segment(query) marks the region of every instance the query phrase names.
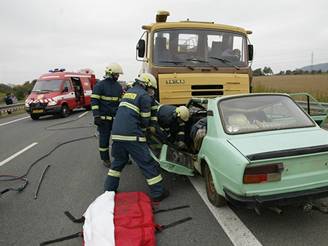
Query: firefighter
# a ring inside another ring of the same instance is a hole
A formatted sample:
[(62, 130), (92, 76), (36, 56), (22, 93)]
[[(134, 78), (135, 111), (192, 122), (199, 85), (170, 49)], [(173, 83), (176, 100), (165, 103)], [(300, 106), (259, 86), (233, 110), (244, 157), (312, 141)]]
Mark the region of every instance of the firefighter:
[[(187, 145), (185, 143), (185, 125), (189, 118), (189, 111), (187, 107), (183, 106), (178, 107), (171, 105), (157, 105), (157, 111), (156, 116), (152, 116), (152, 133), (155, 133), (160, 140), (164, 142), (168, 141), (176, 145), (180, 149), (187, 149)], [(154, 108), (156, 107), (154, 104)]]
[(159, 170), (159, 167), (156, 162), (151, 156), (146, 141), (145, 133), (150, 124), (151, 108), (152, 99), (147, 93), (147, 88), (153, 87), (157, 88), (157, 83), (155, 77), (148, 73), (142, 73), (136, 79), (132, 87), (125, 93), (119, 106), (113, 126), (112, 135), (113, 144), (111, 153), (114, 160), (109, 170), (107, 178), (105, 182), (105, 190), (110, 191), (116, 191), (119, 185), (120, 176), (123, 169), (127, 163), (130, 155), (136, 164), (138, 165), (146, 179), (150, 192), (153, 201), (160, 201), (167, 197), (169, 193), (163, 186), (162, 181), (162, 177)]
[(94, 124), (98, 126), (99, 138), (99, 150), (101, 159), (106, 167), (110, 167), (109, 144), (113, 121), (122, 96), (123, 91), (121, 85), (117, 81), (120, 74), (123, 74), (122, 67), (118, 64), (114, 63), (106, 67), (105, 71), (104, 80), (103, 80), (95, 84), (91, 97), (92, 110), (94, 118)]

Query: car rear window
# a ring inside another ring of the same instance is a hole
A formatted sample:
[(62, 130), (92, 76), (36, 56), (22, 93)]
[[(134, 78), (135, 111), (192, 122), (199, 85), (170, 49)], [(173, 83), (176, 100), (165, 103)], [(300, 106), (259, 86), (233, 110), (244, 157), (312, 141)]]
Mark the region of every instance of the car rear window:
[(287, 96), (279, 95), (262, 95), (256, 96), (251, 96), (237, 97), (221, 100), (218, 105), (223, 126), (226, 133), (231, 134), (236, 134), (276, 130), (307, 127), (315, 126), (314, 122)]

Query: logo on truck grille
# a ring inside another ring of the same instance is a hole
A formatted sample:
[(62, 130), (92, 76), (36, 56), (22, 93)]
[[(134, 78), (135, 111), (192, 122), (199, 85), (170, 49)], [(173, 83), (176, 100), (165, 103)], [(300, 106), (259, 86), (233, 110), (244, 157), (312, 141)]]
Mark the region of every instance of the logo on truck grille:
[(166, 79), (166, 84), (184, 84), (185, 82), (185, 80), (179, 79), (168, 79), (167, 81)]

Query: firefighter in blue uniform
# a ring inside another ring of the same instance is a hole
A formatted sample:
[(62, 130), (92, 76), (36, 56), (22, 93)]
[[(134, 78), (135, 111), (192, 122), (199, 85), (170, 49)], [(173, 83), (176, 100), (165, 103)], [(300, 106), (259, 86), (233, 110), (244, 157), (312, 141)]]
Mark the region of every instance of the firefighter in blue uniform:
[(134, 85), (125, 93), (119, 106), (113, 126), (112, 135), (113, 144), (111, 153), (114, 160), (109, 170), (107, 178), (105, 182), (105, 190), (110, 191), (116, 191), (119, 185), (120, 176), (123, 169), (127, 163), (130, 155), (137, 165), (138, 165), (146, 179), (148, 185), (150, 189), (150, 193), (153, 201), (160, 201), (167, 197), (169, 193), (163, 186), (162, 181), (162, 177), (159, 170), (159, 167), (155, 160), (151, 157), (146, 140), (145, 133), (150, 124), (151, 108), (152, 98), (147, 93), (147, 89), (152, 87), (157, 88), (157, 83), (155, 77), (148, 73), (141, 73), (135, 81)]
[(185, 125), (189, 118), (189, 111), (187, 107), (181, 106), (177, 107), (173, 105), (153, 105), (154, 110), (157, 106), (157, 111), (152, 111), (152, 117), (151, 115), (152, 123), (152, 131), (161, 141), (166, 142), (170, 142), (176, 145), (180, 149), (186, 149), (187, 147), (185, 143), (186, 139), (185, 138)]
[(122, 67), (118, 64), (114, 63), (106, 67), (104, 79), (95, 85), (91, 96), (91, 100), (92, 110), (94, 118), (94, 123), (98, 126), (99, 136), (99, 150), (101, 159), (106, 167), (110, 167), (109, 146), (110, 136), (112, 128), (112, 124), (122, 96), (123, 91), (121, 85), (117, 81), (120, 74), (123, 74)]

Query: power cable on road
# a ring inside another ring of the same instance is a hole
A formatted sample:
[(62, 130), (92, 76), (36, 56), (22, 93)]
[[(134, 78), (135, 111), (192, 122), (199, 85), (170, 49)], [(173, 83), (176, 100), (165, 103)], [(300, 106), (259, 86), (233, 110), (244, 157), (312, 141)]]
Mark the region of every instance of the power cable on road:
[[(8, 174), (1, 175), (0, 173), (0, 182), (3, 181), (15, 181), (19, 180), (23, 182), (23, 184), (17, 188), (11, 187), (6, 188), (1, 191), (0, 192), (0, 197), (4, 194), (10, 191), (15, 191), (20, 192), (24, 190), (27, 186), (29, 182), (28, 181), (27, 177), (33, 167), (42, 160), (49, 156), (56, 150), (62, 146), (63, 146), (70, 143), (81, 141), (97, 137), (94, 135), (90, 135), (92, 136), (88, 136), (69, 140), (56, 145), (56, 146), (47, 153), (39, 158), (35, 161), (29, 165), (29, 166), (24, 174), (19, 176), (15, 175), (6, 175)], [(45, 130), (67, 130), (85, 128), (89, 128), (93, 127), (92, 125), (88, 126), (74, 127), (65, 128), (53, 129), (48, 129), (55, 126), (62, 125), (76, 121), (82, 118), (83, 117), (79, 117), (68, 121), (62, 122), (46, 127)]]

